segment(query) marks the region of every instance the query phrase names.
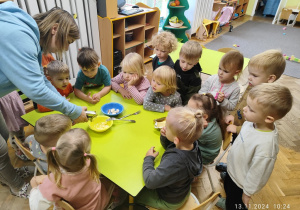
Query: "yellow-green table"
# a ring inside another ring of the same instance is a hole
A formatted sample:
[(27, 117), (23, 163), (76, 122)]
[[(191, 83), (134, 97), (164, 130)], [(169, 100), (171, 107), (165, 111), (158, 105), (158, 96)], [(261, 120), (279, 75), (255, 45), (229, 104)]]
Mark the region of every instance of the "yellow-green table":
[[(133, 196), (136, 196), (144, 186), (142, 171), (143, 160), (147, 151), (153, 146), (160, 153), (155, 162), (156, 167), (159, 163), (164, 150), (160, 144), (159, 131), (154, 128), (153, 120), (167, 115), (167, 113), (162, 113), (152, 112), (144, 110), (142, 106), (135, 103), (133, 99), (123, 99), (121, 95), (110, 90), (110, 93), (102, 98), (96, 105), (90, 104), (75, 97), (73, 93), (70, 96), (70, 102), (71, 102), (80, 106), (87, 106), (89, 111), (97, 111), (97, 113), (101, 114), (101, 106), (106, 103), (111, 102), (116, 102), (121, 103), (124, 107), (124, 111), (119, 117), (141, 110), (140, 114), (129, 117), (128, 119), (136, 120), (136, 123), (132, 123), (123, 121), (115, 121), (112, 127), (108, 130), (102, 133), (98, 133), (93, 131), (88, 128), (88, 123), (81, 123), (73, 126), (73, 127), (85, 129), (89, 134), (92, 140), (91, 153), (97, 156), (99, 168), (100, 172), (126, 191)], [(34, 126), (36, 121), (43, 116), (56, 113), (60, 113), (55, 111), (44, 113), (41, 113), (35, 110), (22, 116), (22, 118)], [(93, 94), (101, 89), (91, 89)]]

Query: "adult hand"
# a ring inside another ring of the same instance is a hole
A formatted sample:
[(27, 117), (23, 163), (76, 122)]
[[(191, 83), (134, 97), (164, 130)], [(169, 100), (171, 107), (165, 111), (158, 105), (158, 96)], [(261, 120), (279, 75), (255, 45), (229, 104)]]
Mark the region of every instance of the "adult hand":
[(225, 117), (225, 120), (226, 124), (230, 124), (231, 122), (233, 125), (234, 121), (234, 116), (233, 115), (229, 115)]
[(139, 79), (139, 76), (137, 74), (133, 74), (131, 77), (130, 81), (128, 82), (128, 86), (136, 86)]
[(160, 132), (162, 136), (166, 137), (166, 130), (164, 126), (163, 128), (161, 128)]
[(249, 196), (244, 193), (243, 192), (242, 199), (242, 200), (246, 207), (248, 208), (250, 199), (251, 199), (251, 196)]
[(131, 99), (132, 98), (129, 92), (123, 88), (121, 88), (117, 91), (120, 92), (123, 98), (127, 99)]
[(146, 154), (146, 156), (153, 156), (155, 158), (158, 156), (159, 152), (157, 152), (153, 149), (156, 147), (151, 147)]
[(218, 95), (217, 101), (220, 103), (222, 103), (225, 97), (225, 94), (222, 92), (221, 91)]
[(83, 122), (87, 122), (88, 120), (87, 116), (86, 115), (87, 107), (83, 106), (85, 107), (82, 107), (82, 111), (80, 116), (72, 122), (74, 123), (72, 124), (75, 124)]
[(164, 110), (166, 111), (170, 111), (171, 107), (169, 105), (165, 105)]
[(236, 130), (237, 126), (231, 124), (227, 126), (226, 131), (232, 133), (236, 133), (237, 132), (237, 128)]

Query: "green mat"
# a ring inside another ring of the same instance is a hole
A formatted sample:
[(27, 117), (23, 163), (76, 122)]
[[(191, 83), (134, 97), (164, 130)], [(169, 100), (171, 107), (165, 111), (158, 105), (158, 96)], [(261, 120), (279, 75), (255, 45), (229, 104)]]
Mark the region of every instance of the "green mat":
[[(219, 66), (219, 61), (220, 63), (221, 57), (225, 54), (222, 52), (208, 49), (204, 48), (206, 49), (203, 49), (202, 56), (199, 62), (202, 68), (202, 73), (208, 74), (211, 75), (217, 74)], [(169, 54), (174, 62), (175, 63), (178, 58), (179, 60), (179, 54), (181, 47), (184, 44), (182, 43), (178, 43), (178, 45), (177, 50)], [(244, 58), (244, 69), (248, 64), (250, 59), (248, 58)]]

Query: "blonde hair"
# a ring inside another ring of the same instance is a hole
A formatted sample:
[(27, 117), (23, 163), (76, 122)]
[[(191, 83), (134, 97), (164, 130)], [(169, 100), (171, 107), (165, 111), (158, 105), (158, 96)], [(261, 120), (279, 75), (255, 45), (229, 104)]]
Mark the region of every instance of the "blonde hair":
[(166, 65), (165, 65), (158, 67), (153, 73), (152, 79), (158, 80), (158, 81), (166, 86), (167, 90), (170, 94), (174, 94), (175, 93), (177, 88), (176, 79), (176, 74), (175, 70), (170, 67)]
[(57, 54), (59, 58), (62, 58), (62, 54), (65, 50), (66, 46), (68, 43), (68, 38), (73, 40), (80, 39), (80, 34), (79, 29), (74, 19), (70, 13), (57, 7), (55, 7), (50, 10), (44, 13), (36, 14), (38, 15), (33, 16), (38, 26), (40, 33), (40, 45), (42, 48), (44, 54), (50, 53), (50, 47), (52, 38), (52, 34), (51, 32), (54, 24), (58, 24), (58, 26), (55, 43), (58, 50)]
[(48, 171), (50, 171), (53, 173), (56, 185), (60, 188), (64, 188), (61, 184), (61, 168), (67, 172), (78, 172), (83, 169), (86, 165), (87, 159), (90, 159), (90, 164), (88, 168), (91, 179), (99, 183), (99, 176), (100, 174), (97, 168), (97, 161), (94, 155), (90, 154), (90, 148), (91, 140), (89, 134), (84, 130), (80, 128), (75, 128), (70, 130), (61, 136), (58, 141), (55, 148), (50, 148), (47, 152)]
[(64, 63), (58, 60), (53, 60), (55, 61), (52, 61), (45, 67), (44, 68), (45, 75), (48, 76), (52, 77), (57, 75), (64, 74), (69, 74), (69, 67)]
[(263, 52), (252, 57), (249, 62), (248, 67), (249, 68), (255, 68), (265, 72), (266, 74), (270, 75), (274, 74), (276, 76), (276, 80), (280, 78), (284, 71), (285, 70), (286, 62), (280, 50), (271, 49)]
[(186, 60), (190, 61), (199, 60), (201, 58), (202, 52), (202, 48), (200, 43), (196, 41), (190, 41), (192, 40), (188, 41), (182, 45), (179, 55), (184, 57)]
[(79, 65), (80, 65), (82, 69), (88, 69), (95, 68), (98, 64), (99, 60), (99, 56), (97, 54), (94, 49), (87, 47), (82, 47), (79, 51), (77, 57), (77, 61)]
[(282, 86), (278, 84), (272, 83), (263, 83), (261, 84), (256, 86), (251, 89), (248, 96), (253, 100), (257, 100), (256, 101), (264, 112), (273, 117), (277, 120), (282, 118), (291, 110), (293, 102), (293, 97), (290, 91), (287, 87)]
[(244, 56), (237, 50), (231, 50), (223, 55), (220, 62), (220, 66), (221, 64), (226, 70), (235, 71), (239, 70), (240, 72), (238, 75), (240, 74), (243, 68), (244, 60)]
[(70, 129), (71, 129), (72, 123), (71, 119), (68, 117), (62, 114), (52, 114), (43, 117), (36, 121), (36, 123), (34, 129), (34, 136), (37, 142), (43, 146), (46, 147), (50, 147), (54, 146), (61, 135)]
[(173, 120), (169, 121), (168, 124), (170, 128), (176, 137), (183, 141), (187, 143), (192, 143), (199, 139), (202, 133), (203, 129), (203, 112), (200, 110), (194, 110), (187, 107), (178, 107), (174, 108), (169, 111), (168, 118), (173, 118)]
[(176, 50), (177, 48), (177, 39), (174, 34), (168, 31), (165, 31), (158, 33), (152, 36), (151, 44), (155, 47), (160, 46), (170, 53)]
[(124, 58), (121, 63), (122, 71), (123, 69), (125, 70), (134, 73), (138, 74), (140, 78), (141, 77), (144, 76), (145, 71), (144, 67), (144, 63), (142, 57), (137, 53), (128, 53)]

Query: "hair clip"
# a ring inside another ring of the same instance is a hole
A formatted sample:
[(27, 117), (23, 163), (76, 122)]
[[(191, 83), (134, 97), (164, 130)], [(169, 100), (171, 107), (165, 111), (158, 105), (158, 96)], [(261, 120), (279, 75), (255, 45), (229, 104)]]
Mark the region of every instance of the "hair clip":
[(52, 147), (52, 151), (55, 151), (56, 149), (56, 147)]
[(84, 153), (85, 158), (87, 155), (87, 153)]

